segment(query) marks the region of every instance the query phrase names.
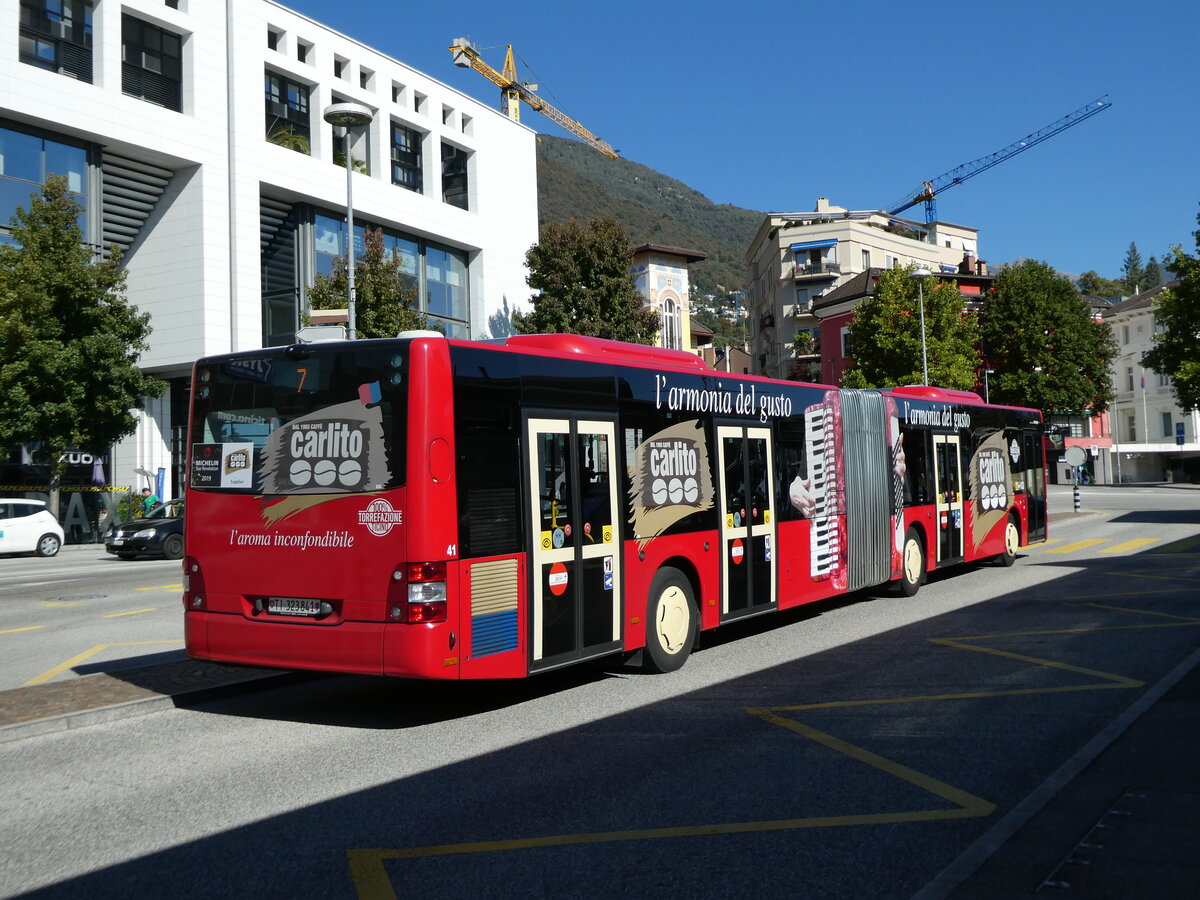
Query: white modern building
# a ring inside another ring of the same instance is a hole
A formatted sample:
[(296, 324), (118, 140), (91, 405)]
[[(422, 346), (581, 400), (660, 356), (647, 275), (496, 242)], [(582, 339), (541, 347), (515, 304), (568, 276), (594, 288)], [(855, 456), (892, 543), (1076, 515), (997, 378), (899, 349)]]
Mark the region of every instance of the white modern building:
[(180, 491), (189, 366), (199, 356), (294, 342), (306, 306), (306, 287), (346, 249), (347, 178), (340, 130), (322, 120), (328, 105), (347, 101), (364, 105), (374, 117), (367, 126), (351, 130), (352, 189), (359, 248), (363, 224), (380, 228), (418, 286), (421, 307), (451, 336), (486, 337), (490, 319), (528, 297), (524, 256), (538, 238), (535, 133), (497, 111), (383, 53), (268, 0), (6, 0), (0, 9), (0, 241), (13, 214), (51, 173), (64, 174), (87, 208), (86, 239), (97, 247), (122, 246), (130, 301), (151, 315), (153, 333), (142, 366), (170, 383), (169, 392), (149, 405), (136, 435), (113, 452), (108, 483), (144, 485), (144, 472), (165, 473), (164, 493)]
[(1142, 366), (1142, 356), (1151, 349), (1156, 328), (1153, 310), (1154, 299), (1164, 290), (1179, 282), (1170, 282), (1118, 303), (1103, 313), (1103, 321), (1110, 326), (1119, 348), (1111, 370), (1115, 397), (1108, 411), (1112, 439), (1106, 475), (1113, 482), (1158, 482), (1175, 479), (1200, 480), (1200, 411), (1185, 412), (1177, 404), (1168, 378)]
[(745, 255), (750, 282), (748, 302), (755, 373), (785, 379), (794, 360), (793, 339), (800, 333), (818, 341), (821, 324), (813, 309), (822, 295), (871, 268), (902, 267), (915, 262), (938, 272), (957, 272), (965, 257), (971, 258), (973, 267), (978, 256), (978, 229), (941, 222), (927, 224), (890, 217), (879, 211), (853, 211), (830, 204), (826, 198), (818, 198), (813, 212), (768, 213)]

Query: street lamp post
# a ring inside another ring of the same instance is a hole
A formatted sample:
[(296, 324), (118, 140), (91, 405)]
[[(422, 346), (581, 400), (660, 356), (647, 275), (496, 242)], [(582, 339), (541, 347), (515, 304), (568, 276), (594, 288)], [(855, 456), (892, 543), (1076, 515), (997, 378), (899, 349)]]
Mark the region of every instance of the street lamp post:
[(912, 272), (910, 277), (917, 281), (919, 293), (919, 311), (920, 323), (923, 385), (929, 386), (929, 379), (927, 361), (926, 330), (925, 321), (925, 309), (923, 297), (923, 281), (932, 275), (931, 271), (922, 266)]
[(344, 130), (344, 150), (346, 173), (347, 217), (347, 312), (349, 339), (354, 340), (356, 336), (355, 285), (355, 258), (353, 212), (351, 134), (351, 128), (365, 126), (373, 120), (374, 112), (368, 107), (362, 104), (351, 102), (339, 102), (327, 106), (322, 115), (326, 122)]

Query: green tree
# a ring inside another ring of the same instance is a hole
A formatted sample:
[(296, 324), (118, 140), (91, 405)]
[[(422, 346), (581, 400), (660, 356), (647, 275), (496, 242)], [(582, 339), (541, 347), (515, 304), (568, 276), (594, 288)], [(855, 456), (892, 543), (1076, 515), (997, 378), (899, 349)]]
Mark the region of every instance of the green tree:
[(1146, 266), (1145, 271), (1146, 278), (1144, 286), (1144, 290), (1148, 291), (1160, 285), (1163, 281), (1159, 261), (1153, 256), (1151, 256)]
[[(1154, 319), (1161, 330), (1155, 334), (1153, 348), (1141, 358), (1143, 365), (1171, 379), (1172, 391), (1180, 408), (1189, 411), (1200, 407), (1200, 258), (1188, 255), (1178, 246), (1171, 248), (1174, 258), (1166, 265), (1180, 283), (1160, 293), (1154, 302)], [(1200, 229), (1192, 233), (1200, 251)], [(1200, 213), (1196, 218), (1200, 225)]]
[(36, 458), (50, 466), (51, 508), (57, 513), (58, 489), (66, 465), (65, 455), (70, 449), (99, 454), (137, 428), (133, 410), (144, 408), (145, 398), (160, 396), (167, 384), (141, 372), (136, 363), (148, 345), (149, 315), (141, 313), (124, 298), (125, 274), (120, 265), (120, 251), (114, 246), (107, 260), (95, 259), (78, 226), (84, 208), (69, 193), (66, 178), (52, 175), (39, 193), (32, 194), (28, 209), (19, 208), (11, 222), (15, 245), (0, 245), (0, 448), (33, 444)]
[[(365, 228), (364, 233), (364, 253), (355, 259), (355, 331), (358, 338), (392, 338), (401, 331), (429, 328), (428, 318), (417, 307), (416, 277), (405, 271), (403, 261), (398, 255), (390, 253), (384, 246), (382, 229)], [(327, 276), (318, 274), (308, 292), (309, 305), (314, 309), (338, 309), (347, 307), (348, 287), (347, 257), (343, 255), (335, 258), (332, 272)]]
[(917, 279), (910, 277), (916, 266), (893, 268), (882, 271), (873, 295), (866, 298), (855, 308), (851, 329), (853, 363), (843, 376), (842, 386), (856, 388), (879, 387), (902, 384), (921, 384), (923, 379), (920, 321), (920, 296), (923, 291), (929, 381), (933, 385), (956, 390), (974, 389), (978, 367), (978, 324), (974, 315), (964, 314), (962, 297), (955, 281), (926, 277), (919, 291)]
[(572, 218), (565, 225), (551, 222), (541, 226), (538, 243), (525, 254), (529, 273), (526, 281), (534, 291), (531, 312), (513, 312), (513, 325), (518, 333), (571, 333), (643, 344), (652, 344), (660, 325), (658, 313), (645, 307), (644, 299), (631, 277), (632, 250), (625, 229), (611, 216), (590, 219), (585, 227)]
[(1094, 414), (1106, 409), (1113, 395), (1108, 365), (1118, 350), (1108, 326), (1094, 319), (1089, 305), (1066, 277), (1059, 275), (1046, 263), (1030, 260), (1002, 268), (984, 302), (981, 319), (984, 354), (995, 374), (989, 380), (991, 402), (1038, 408), (1045, 414), (1089, 410)]
[(1126, 296), (1127, 292), (1124, 284), (1120, 281), (1103, 278), (1094, 270), (1090, 270), (1079, 277), (1075, 285), (1080, 293), (1096, 297), (1109, 298)]
[(1145, 288), (1146, 272), (1140, 252), (1137, 250), (1136, 243), (1131, 242), (1122, 265), (1122, 271), (1123, 275), (1121, 280), (1126, 289), (1126, 294), (1131, 295), (1139, 293)]

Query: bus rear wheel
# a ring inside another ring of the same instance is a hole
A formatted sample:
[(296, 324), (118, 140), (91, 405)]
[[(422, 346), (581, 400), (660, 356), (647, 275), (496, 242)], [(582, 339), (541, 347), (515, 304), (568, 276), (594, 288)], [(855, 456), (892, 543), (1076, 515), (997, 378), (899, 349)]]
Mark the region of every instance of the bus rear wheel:
[(1020, 536), (1017, 524), (1013, 517), (1009, 516), (1006, 521), (1004, 539), (1004, 551), (996, 559), (998, 564), (1004, 567), (1012, 566), (1015, 561), (1020, 544)]
[(902, 553), (902, 569), (899, 584), (901, 593), (907, 597), (916, 595), (925, 579), (925, 552), (921, 538), (915, 528), (909, 528), (905, 536)]
[(646, 651), (643, 658), (643, 666), (648, 672), (665, 673), (677, 670), (683, 666), (694, 644), (698, 628), (698, 617), (691, 584), (681, 571), (665, 566), (655, 576), (650, 588), (646, 617)]

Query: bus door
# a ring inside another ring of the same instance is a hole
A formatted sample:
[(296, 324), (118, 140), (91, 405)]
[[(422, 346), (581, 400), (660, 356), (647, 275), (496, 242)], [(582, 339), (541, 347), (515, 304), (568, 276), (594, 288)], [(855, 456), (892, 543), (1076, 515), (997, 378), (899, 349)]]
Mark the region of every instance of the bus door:
[(532, 652), (531, 669), (545, 669), (621, 648), (620, 605), (622, 572), (618, 533), (618, 479), (614, 478), (615, 426), (612, 422), (532, 418), (527, 421), (531, 540), (530, 643)]
[(717, 492), (720, 499), (720, 539), (722, 550), (722, 618), (733, 618), (774, 608), (776, 580), (774, 486), (773, 456), (769, 429), (738, 426), (719, 426), (717, 432), (720, 458), (718, 468), (722, 482)]
[(963, 561), (963, 505), (960, 436), (934, 434), (933, 438), (934, 448), (936, 494), (936, 512), (938, 535), (936, 560), (939, 565)]

